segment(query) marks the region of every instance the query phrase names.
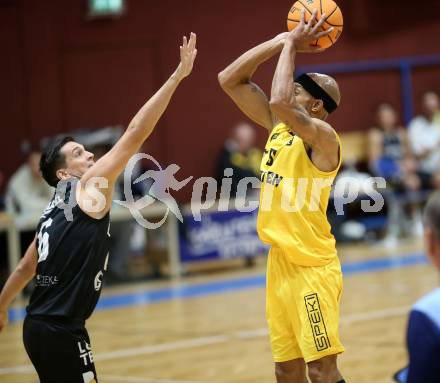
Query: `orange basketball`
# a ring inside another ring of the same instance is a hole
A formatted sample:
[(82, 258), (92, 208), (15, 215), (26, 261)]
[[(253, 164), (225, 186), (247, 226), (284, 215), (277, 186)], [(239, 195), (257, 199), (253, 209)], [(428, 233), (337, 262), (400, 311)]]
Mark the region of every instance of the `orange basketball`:
[(326, 13), (327, 19), (319, 30), (323, 31), (332, 27), (335, 29), (328, 35), (317, 40), (312, 44), (322, 48), (327, 48), (334, 44), (337, 41), (341, 34), (343, 29), (343, 18), (341, 10), (333, 0), (298, 0), (293, 5), (288, 14), (287, 23), (288, 30), (290, 31), (296, 27), (299, 23), (302, 9), (305, 9), (305, 21), (310, 20), (313, 11), (316, 9), (317, 13), (316, 19), (319, 20), (322, 14)]

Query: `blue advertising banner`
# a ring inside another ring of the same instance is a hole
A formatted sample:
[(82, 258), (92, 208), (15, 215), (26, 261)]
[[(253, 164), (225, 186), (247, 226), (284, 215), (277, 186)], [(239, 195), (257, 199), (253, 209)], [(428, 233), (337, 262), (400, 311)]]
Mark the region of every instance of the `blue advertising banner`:
[(200, 222), (194, 220), (194, 217), (190, 214), (184, 215), (184, 223), (180, 224), (179, 231), (180, 253), (181, 262), (189, 262), (213, 259), (227, 259), (237, 257), (250, 257), (268, 252), (268, 246), (264, 245), (259, 239), (256, 230), (257, 211), (251, 212), (241, 212), (233, 210), (225, 212), (207, 212), (203, 213)]

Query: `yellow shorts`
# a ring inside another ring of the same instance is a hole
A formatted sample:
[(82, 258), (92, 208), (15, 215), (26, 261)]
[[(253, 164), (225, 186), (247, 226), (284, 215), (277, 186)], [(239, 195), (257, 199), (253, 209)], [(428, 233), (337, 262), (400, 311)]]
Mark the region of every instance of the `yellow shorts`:
[(301, 266), (288, 262), (280, 249), (272, 248), (269, 252), (267, 268), (266, 297), (266, 315), (269, 328), (272, 352), (275, 362), (282, 362), (300, 358), (304, 359), (306, 363), (319, 359), (325, 356), (342, 353), (344, 349), (339, 339), (339, 303), (342, 290), (342, 275), (340, 263), (337, 257), (327, 266), (309, 267)]

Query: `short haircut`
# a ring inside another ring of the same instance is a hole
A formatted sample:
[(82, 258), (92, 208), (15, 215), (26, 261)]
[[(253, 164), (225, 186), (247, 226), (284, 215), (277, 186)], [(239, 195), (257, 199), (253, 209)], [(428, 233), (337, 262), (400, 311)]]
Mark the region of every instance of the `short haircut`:
[(61, 149), (66, 143), (74, 141), (73, 137), (67, 136), (61, 136), (54, 139), (47, 144), (44, 149), (40, 161), (40, 169), (43, 177), (48, 184), (53, 187), (56, 187), (59, 181), (56, 172), (65, 165), (65, 157), (60, 153)]
[(440, 240), (440, 192), (436, 190), (430, 197), (424, 209), (423, 217), (423, 221), (425, 228), (430, 228), (436, 235)]

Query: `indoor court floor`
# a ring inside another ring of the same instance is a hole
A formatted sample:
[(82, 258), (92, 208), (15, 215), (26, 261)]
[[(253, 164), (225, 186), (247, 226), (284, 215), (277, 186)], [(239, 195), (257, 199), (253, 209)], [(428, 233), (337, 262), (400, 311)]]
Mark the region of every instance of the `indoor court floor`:
[[(259, 257), (254, 268), (233, 267), (207, 275), (199, 274), (184, 278), (179, 282), (164, 281), (105, 288), (98, 307), (87, 325), (92, 342), (99, 381), (103, 383), (121, 382), (130, 383), (256, 383), (275, 382), (265, 319), (265, 298), (264, 285), (265, 257)], [(363, 383), (372, 382), (392, 382), (392, 374), (406, 364), (405, 333), (408, 310), (418, 298), (438, 285), (438, 275), (424, 257), (421, 239), (404, 241), (392, 248), (379, 244), (341, 246), (339, 252), (344, 272), (344, 291), (342, 299), (341, 336), (347, 351), (340, 357), (339, 366), (347, 382)], [(21, 338), (22, 322), (12, 317), (12, 322), (0, 336), (0, 383), (37, 383), (38, 379), (26, 355)], [(20, 315), (20, 305), (13, 314)]]

